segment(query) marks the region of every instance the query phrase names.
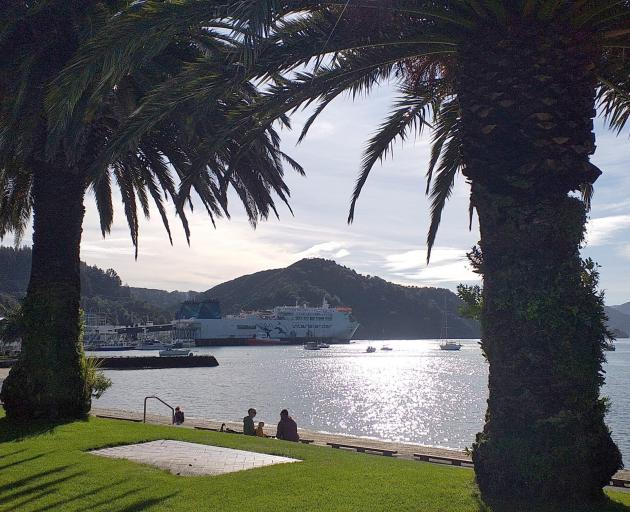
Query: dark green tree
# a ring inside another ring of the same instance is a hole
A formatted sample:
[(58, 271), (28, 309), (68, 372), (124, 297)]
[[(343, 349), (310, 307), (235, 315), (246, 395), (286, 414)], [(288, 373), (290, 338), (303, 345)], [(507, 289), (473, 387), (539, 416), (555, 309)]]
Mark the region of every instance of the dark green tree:
[[(94, 194), (104, 237), (109, 231), (113, 221), (112, 182), (119, 186), (133, 244), (138, 245), (139, 215), (149, 216), (151, 200), (171, 238), (164, 201), (171, 201), (187, 235), (186, 207), (196, 203), (205, 208), (212, 221), (228, 213), (228, 189), (234, 189), (252, 223), (275, 212), (274, 195), (286, 203), (288, 191), (283, 181), (283, 163), (287, 161), (300, 172), (299, 166), (280, 151), (277, 134), (270, 128), (243, 142), (236, 134), (219, 138), (218, 132), (232, 110), (250, 105), (259, 94), (255, 86), (238, 78), (237, 67), (227, 57), (235, 44), (223, 20), (211, 19), (206, 25), (179, 31), (176, 38), (163, 36), (161, 46), (145, 59), (121, 70), (116, 59), (101, 63), (99, 81), (89, 83), (76, 74), (75, 57), (96, 50), (90, 41), (113, 22), (140, 21), (134, 14), (142, 3), (118, 0), (43, 0), (39, 1), (5, 0), (0, 8), (0, 217), (0, 238), (12, 232), (20, 239), (33, 217), (33, 248), (30, 280), (20, 316), (23, 330), (21, 357), (3, 384), (1, 395), (7, 415), (14, 418), (75, 418), (90, 410), (90, 393), (79, 323), (80, 277), (79, 253), (86, 192)], [(145, 97), (194, 64), (207, 68), (203, 82), (214, 98), (196, 106), (195, 114), (168, 112), (136, 138), (127, 133), (124, 149), (110, 147)], [(73, 92), (63, 89), (63, 77), (74, 76), (84, 85), (71, 113), (60, 120), (52, 115), (61, 101)]]
[[(605, 402), (601, 398), (604, 329), (602, 300), (579, 253), (594, 182), (601, 173), (589, 160), (595, 149), (593, 122), (597, 106), (615, 130), (622, 130), (630, 114), (630, 27), (629, 1), (507, 0), (359, 0), (337, 1), (245, 0), (233, 3), (232, 13), (247, 30), (239, 56), (250, 78), (267, 80), (268, 96), (252, 110), (244, 109), (241, 123), (226, 124), (225, 133), (248, 126), (247, 120), (260, 119), (251, 136), (292, 110), (315, 102), (315, 114), (305, 125), (303, 137), (317, 116), (338, 96), (367, 94), (385, 80), (398, 83), (399, 97), (392, 112), (368, 143), (349, 214), (352, 221), (356, 202), (374, 164), (388, 155), (394, 141), (426, 128), (433, 130), (433, 151), (429, 165), (427, 191), (433, 200), (427, 246), (432, 247), (445, 203), (460, 172), (471, 185), (471, 214), (478, 213), (481, 237), (474, 264), (483, 277), (482, 348), (489, 362), (489, 396), (485, 427), (477, 437), (473, 452), (478, 485), (485, 500), (584, 501), (602, 498), (602, 488), (621, 465), (621, 457), (604, 422)], [(198, 83), (207, 75), (202, 65), (192, 65), (184, 75), (153, 95), (133, 122), (135, 134), (194, 97), (199, 103), (210, 97)], [(183, 2), (179, 9), (155, 9), (147, 23), (179, 31), (194, 21), (203, 26), (212, 2)], [(119, 45), (138, 46), (134, 41), (119, 41)]]

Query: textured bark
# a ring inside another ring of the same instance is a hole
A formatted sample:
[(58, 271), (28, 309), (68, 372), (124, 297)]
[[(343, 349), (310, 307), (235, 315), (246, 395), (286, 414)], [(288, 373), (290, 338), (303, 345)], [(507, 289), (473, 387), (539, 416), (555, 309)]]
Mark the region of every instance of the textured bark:
[(462, 112), (464, 173), (472, 185), (472, 202), (479, 215), (481, 259), (477, 262), (484, 279), (482, 319), (482, 348), (489, 363), (489, 398), (484, 430), (477, 437), (473, 452), (477, 481), (485, 501), (520, 500), (543, 502), (602, 498), (602, 488), (621, 464), (621, 457), (604, 422), (605, 403), (599, 399), (603, 359), (602, 344), (605, 332), (602, 302), (579, 254), (586, 219), (584, 203), (569, 194), (585, 183), (593, 183), (601, 172), (588, 161), (595, 147), (593, 129), (595, 78), (593, 72), (599, 51), (588, 33), (574, 33), (570, 28), (528, 25), (512, 27), (508, 34), (503, 27), (486, 27), (460, 50), (457, 88)]
[(82, 177), (59, 165), (36, 162), (34, 170), (33, 199), (34, 211), (32, 271), (26, 297), (22, 309), (23, 335), (20, 359), (4, 382), (1, 394), (7, 416), (15, 418), (74, 418), (84, 416), (90, 409), (90, 390), (86, 384), (85, 363), (80, 332), (80, 244), (84, 211), (83, 201), (85, 189)]

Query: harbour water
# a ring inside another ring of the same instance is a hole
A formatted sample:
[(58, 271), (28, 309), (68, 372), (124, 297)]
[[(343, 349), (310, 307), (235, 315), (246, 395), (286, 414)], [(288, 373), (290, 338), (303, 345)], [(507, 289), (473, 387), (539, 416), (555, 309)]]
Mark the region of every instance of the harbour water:
[[(277, 423), (280, 409), (287, 408), (301, 427), (321, 431), (459, 449), (470, 446), (483, 423), (487, 393), (487, 364), (481, 354), (477, 340), (461, 340), (462, 350), (455, 352), (440, 351), (438, 340), (407, 340), (380, 342), (358, 341), (348, 345), (336, 345), (317, 351), (306, 351), (300, 346), (252, 347), (217, 347), (192, 349), (194, 353), (215, 355), (220, 367), (203, 368), (119, 371), (105, 371), (114, 384), (94, 406), (142, 411), (144, 396), (155, 395), (174, 405), (180, 405), (188, 416), (230, 421), (240, 421), (250, 406), (259, 410), (256, 419), (269, 425)], [(616, 341), (617, 351), (607, 353), (605, 394), (613, 402), (607, 421), (626, 461), (630, 459), (630, 339)], [(150, 403), (150, 413), (165, 414), (169, 412), (156, 402)], [(371, 354), (364, 352), (369, 344), (379, 349)], [(385, 344), (393, 348), (390, 352), (379, 350)], [(116, 354), (133, 356), (139, 353), (131, 351)]]

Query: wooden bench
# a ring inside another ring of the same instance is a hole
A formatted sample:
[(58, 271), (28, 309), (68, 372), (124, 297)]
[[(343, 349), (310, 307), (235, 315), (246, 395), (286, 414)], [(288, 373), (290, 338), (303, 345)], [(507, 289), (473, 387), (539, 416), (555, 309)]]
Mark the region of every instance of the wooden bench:
[(630, 481), (628, 480), (621, 479), (617, 478), (613, 478), (612, 480), (611, 478), (611, 485), (615, 487), (617, 487), (630, 488)]
[(398, 453), (397, 451), (370, 447), (365, 447), (353, 445), (344, 444), (340, 443), (333, 443), (329, 442), (325, 443), (333, 448), (338, 449), (342, 448), (355, 450), (358, 452), (362, 453), (377, 454), (391, 457)]
[(413, 455), (416, 460), (435, 463), (448, 464), (455, 466), (466, 466), (473, 467), (473, 462), (467, 459), (454, 458), (432, 455), (414, 453)]
[(299, 439), (299, 442), (305, 444), (310, 444), (314, 442), (314, 440), (304, 439)]
[(96, 414), (95, 416), (99, 418), (117, 420), (124, 421), (128, 421), (142, 423), (142, 419), (134, 418), (126, 418), (106, 415)]

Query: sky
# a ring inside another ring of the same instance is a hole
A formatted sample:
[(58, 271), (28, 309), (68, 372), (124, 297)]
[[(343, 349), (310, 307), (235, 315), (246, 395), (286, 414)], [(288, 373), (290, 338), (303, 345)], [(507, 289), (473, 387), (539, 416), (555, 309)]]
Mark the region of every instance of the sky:
[[(169, 290), (202, 291), (227, 280), (266, 269), (284, 267), (306, 257), (321, 257), (334, 260), (363, 274), (376, 275), (399, 284), (443, 287), (455, 290), (457, 284), (477, 282), (477, 275), (470, 270), (465, 255), (479, 238), (477, 223), (468, 229), (468, 188), (461, 175), (444, 213), (430, 264), (426, 264), (426, 235), (429, 224), (429, 204), (425, 194), (425, 174), (429, 159), (430, 131), (395, 146), (393, 156), (374, 168), (359, 200), (353, 225), (346, 222), (350, 197), (359, 168), (364, 144), (381, 122), (395, 98), (392, 88), (384, 86), (369, 97), (352, 101), (346, 97), (335, 101), (320, 118), (304, 141), (296, 146), (297, 137), (308, 113), (300, 112), (293, 116), (293, 131), (282, 130), (283, 149), (305, 167), (308, 176), (302, 177), (287, 168), (293, 214), (283, 205), (279, 205), (280, 219), (271, 218), (252, 230), (237, 200), (230, 204), (231, 220), (220, 219), (215, 229), (199, 207), (190, 217), (192, 235), (189, 247), (174, 215), (171, 220), (175, 242), (171, 246), (157, 213), (140, 224), (139, 256), (136, 262), (121, 205), (117, 207), (112, 234), (103, 240), (92, 198), (88, 198), (80, 257), (89, 264), (115, 269), (127, 285)], [(601, 287), (606, 290), (606, 304), (619, 304), (630, 301), (630, 175), (630, 138), (627, 130), (617, 137), (598, 120), (596, 130), (598, 149), (592, 161), (605, 172), (597, 182), (588, 227), (587, 244), (581, 253), (601, 264)]]

